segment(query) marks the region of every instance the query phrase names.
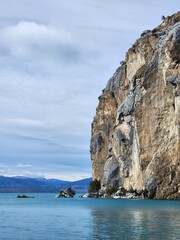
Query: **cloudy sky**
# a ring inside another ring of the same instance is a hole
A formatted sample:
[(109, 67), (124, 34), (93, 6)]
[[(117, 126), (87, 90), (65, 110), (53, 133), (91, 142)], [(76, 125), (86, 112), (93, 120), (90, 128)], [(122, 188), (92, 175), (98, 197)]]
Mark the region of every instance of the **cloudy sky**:
[(98, 101), (98, 97), (108, 80), (124, 58), (126, 52), (140, 35), (143, 30), (152, 29), (161, 23), (161, 15), (171, 15), (179, 10), (179, 0), (153, 0), (149, 1), (139, 0), (28, 0), (0, 0), (0, 137), (0, 175), (12, 176), (16, 175), (38, 177), (56, 178), (70, 180), (85, 178), (91, 176), (91, 164), (89, 150), (91, 125)]

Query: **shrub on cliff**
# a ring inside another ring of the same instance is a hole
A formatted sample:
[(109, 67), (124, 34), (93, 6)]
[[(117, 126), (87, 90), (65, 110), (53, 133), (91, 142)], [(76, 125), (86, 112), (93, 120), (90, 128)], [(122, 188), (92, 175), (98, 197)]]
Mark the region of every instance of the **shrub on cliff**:
[(92, 180), (89, 185), (88, 192), (90, 193), (94, 193), (99, 191), (101, 187), (101, 185), (100, 180), (94, 179), (96, 180)]

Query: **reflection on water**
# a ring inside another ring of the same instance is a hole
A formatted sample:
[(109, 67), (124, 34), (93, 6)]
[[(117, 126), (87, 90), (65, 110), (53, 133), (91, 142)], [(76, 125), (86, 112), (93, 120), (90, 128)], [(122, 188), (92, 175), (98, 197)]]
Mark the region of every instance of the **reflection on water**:
[(121, 208), (95, 209), (91, 210), (93, 224), (92, 225), (92, 232), (93, 239), (127, 239), (131, 239), (140, 240), (144, 239), (153, 240), (163, 240), (167, 239), (168, 240), (179, 239), (180, 229), (180, 213), (178, 209), (170, 209), (166, 208), (162, 209), (158, 209), (156, 205), (150, 208), (143, 207), (139, 207), (139, 209), (133, 209), (133, 207), (125, 209), (120, 207)]

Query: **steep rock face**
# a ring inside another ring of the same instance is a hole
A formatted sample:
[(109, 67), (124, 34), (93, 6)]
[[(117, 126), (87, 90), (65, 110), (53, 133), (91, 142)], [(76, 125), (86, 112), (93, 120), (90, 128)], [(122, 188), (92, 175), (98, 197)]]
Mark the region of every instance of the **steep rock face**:
[(172, 16), (166, 18), (160, 26), (151, 31), (145, 31), (132, 47), (128, 50), (125, 60), (108, 82), (106, 87), (99, 98), (99, 104), (96, 110), (96, 115), (92, 123), (91, 154), (93, 174), (93, 179), (97, 179), (101, 181), (101, 189), (116, 186), (122, 187), (127, 190), (132, 190), (144, 194), (147, 198), (170, 199), (176, 199), (180, 198), (180, 11)]

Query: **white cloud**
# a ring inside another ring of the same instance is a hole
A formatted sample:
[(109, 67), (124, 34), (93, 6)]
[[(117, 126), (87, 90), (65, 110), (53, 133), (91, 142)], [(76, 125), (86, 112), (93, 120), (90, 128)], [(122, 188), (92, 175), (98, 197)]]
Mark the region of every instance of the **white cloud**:
[(29, 164), (18, 164), (18, 166), (16, 167), (26, 169), (28, 168), (32, 168), (33, 166)]
[(16, 25), (11, 26), (7, 26), (3, 29), (0, 32), (1, 37), (0, 42), (1, 48), (6, 49), (6, 53), (8, 53), (14, 57), (18, 59), (23, 59), (28, 60), (28, 59), (37, 61), (38, 60), (43, 60), (43, 59), (48, 61), (52, 60), (57, 61), (57, 60), (70, 61), (77, 60), (80, 54), (78, 48), (73, 44), (73, 40), (71, 34), (67, 31), (61, 28), (56, 28), (48, 25), (40, 24), (35, 22), (21, 21)]
[(16, 125), (24, 126), (29, 127), (27, 126), (34, 127), (43, 127), (47, 124), (39, 120), (29, 119), (21, 119), (15, 118), (17, 119), (6, 119), (3, 121), (8, 123), (6, 124), (11, 123), (9, 124), (14, 125), (18, 126)]
[(0, 162), (0, 170), (4, 170), (4, 169), (8, 168), (5, 164), (1, 164)]

